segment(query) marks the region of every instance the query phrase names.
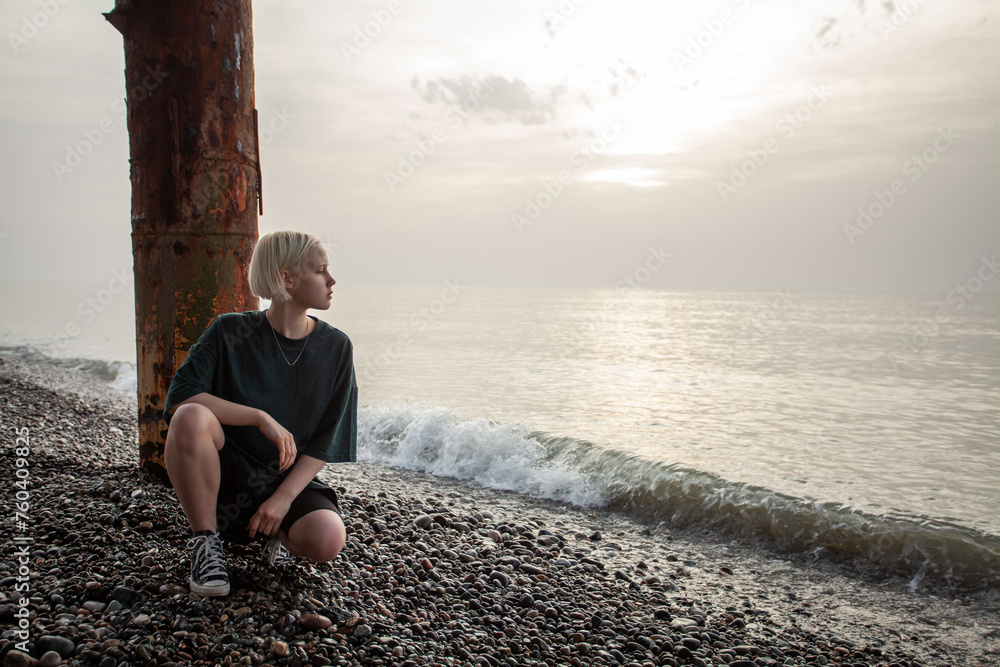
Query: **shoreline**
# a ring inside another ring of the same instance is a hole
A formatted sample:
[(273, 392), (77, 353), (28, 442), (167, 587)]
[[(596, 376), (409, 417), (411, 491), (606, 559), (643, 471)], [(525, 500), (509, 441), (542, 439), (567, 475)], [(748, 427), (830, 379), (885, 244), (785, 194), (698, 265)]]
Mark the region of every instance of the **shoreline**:
[[(867, 582), (830, 562), (780, 554), (693, 529), (673, 533), (649, 528), (611, 510), (589, 510), (365, 463), (328, 466), (322, 474), (341, 494), (349, 529), (348, 547), (333, 563), (260, 573), (254, 549), (226, 549), (234, 592), (224, 598), (201, 598), (188, 592), (187, 524), (172, 492), (140, 476), (131, 401), (70, 371), (35, 366), (0, 356), (3, 431), (0, 464), (13, 481), (13, 428), (29, 429), (33, 523), (30, 646), (40, 658), (36, 640), (57, 634), (73, 642), (71, 664), (212, 664), (249, 658), (249, 664), (548, 664), (699, 664), (763, 664), (992, 665), (1000, 658), (1000, 591), (954, 597), (905, 592), (905, 581)], [(3, 518), (9, 545), (0, 564), (0, 624), (15, 626), (13, 536), (16, 532), (12, 516)], [(2, 633), (0, 655), (19, 639)]]

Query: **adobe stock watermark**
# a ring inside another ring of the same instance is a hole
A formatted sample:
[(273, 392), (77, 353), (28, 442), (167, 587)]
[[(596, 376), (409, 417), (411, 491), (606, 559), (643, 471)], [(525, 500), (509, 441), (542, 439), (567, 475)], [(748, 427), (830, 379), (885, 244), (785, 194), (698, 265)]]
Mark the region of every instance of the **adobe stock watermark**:
[(443, 126), (438, 127), (428, 134), (415, 139), (415, 149), (404, 155), (399, 155), (397, 168), (393, 171), (385, 170), (384, 176), (388, 189), (393, 192), (435, 153), (439, 144), (448, 140), (448, 129), (454, 130), (467, 123), (471, 116), (471, 112), (476, 111), (496, 91), (496, 87), (487, 81), (474, 83), (472, 93), (459, 102), (459, 106), (446, 109), (442, 116)]
[(11, 599), (16, 610), (12, 612), (16, 622), (11, 625), (11, 636), (22, 640), (12, 645), (20, 651), (27, 652), (27, 645), (30, 638), (32, 559), (33, 543), (31, 527), (32, 523), (31, 434), (27, 427), (18, 428), (10, 427), (15, 435), (14, 445), (11, 449), (11, 461), (15, 468), (13, 477), (9, 482), (12, 486), (11, 494), (13, 498), (11, 506), (14, 511), (13, 523), (15, 530), (12, 540), (14, 548), (12, 562), (16, 560), (17, 566), (13, 573), (15, 595)]
[[(737, 191), (747, 184), (780, 148), (781, 144), (778, 137), (773, 136), (766, 139), (760, 147), (747, 150), (748, 158), (731, 166), (729, 179), (725, 181), (719, 180), (716, 184), (717, 191), (723, 203), (727, 202)], [(775, 131), (786, 140), (791, 138), (812, 118), (814, 113), (820, 110), (830, 98), (825, 85), (810, 87), (808, 100), (791, 112), (787, 113), (775, 122)]]
[(916, 327), (910, 335), (903, 337), (897, 351), (886, 352), (886, 358), (894, 373), (898, 374), (901, 366), (914, 356), (929, 346), (932, 341), (940, 335), (941, 327), (951, 322), (956, 313), (962, 310), (997, 274), (1000, 269), (997, 262), (997, 257), (995, 253), (990, 257), (982, 256), (980, 264), (975, 273), (949, 291), (935, 314)]
[[(233, 498), (233, 502), (218, 504), (216, 510), (217, 530), (221, 532), (226, 530), (242, 518), (242, 526), (248, 526), (254, 515), (244, 512), (253, 505), (253, 500), (246, 491), (241, 491)], [(277, 465), (272, 462), (262, 473), (260, 467), (248, 476), (248, 485), (258, 497), (262, 496), (267, 489), (268, 483), (281, 478)]]
[[(65, 157), (62, 162), (52, 161), (51, 166), (54, 174), (60, 183), (84, 162), (103, 142), (106, 137), (118, 129), (113, 117), (105, 117), (98, 122), (96, 126), (82, 130), (83, 139), (75, 144), (65, 146)], [(140, 85), (134, 86), (129, 92), (129, 99), (135, 102), (141, 102), (152, 96), (153, 92), (170, 74), (157, 68), (147, 67), (147, 73)], [(128, 109), (125, 100), (117, 99), (110, 104), (110, 109), (120, 123), (127, 118)]]
[(879, 20), (878, 26), (884, 40), (888, 40), (889, 35), (897, 31), (909, 23), (912, 18), (917, 14), (926, 0), (905, 0), (897, 7), (894, 3), (890, 3), (886, 6), (892, 7), (894, 11), (888, 17)]
[(569, 20), (575, 13), (578, 7), (582, 6), (588, 0), (562, 0), (555, 9), (548, 9), (544, 14), (546, 28), (551, 36), (555, 36), (554, 35), (558, 25)]
[(655, 273), (665, 267), (672, 255), (664, 251), (662, 246), (656, 247), (650, 246), (645, 260), (632, 271), (624, 275), (615, 284), (615, 290), (631, 290), (638, 289), (649, 281)]
[(325, 234), (325, 235), (321, 237), (317, 237), (324, 249), (335, 250), (340, 248), (342, 244), (334, 240), (333, 236), (329, 234)]
[(227, 351), (231, 353), (238, 345), (241, 345), (250, 338), (254, 331), (267, 322), (267, 318), (260, 310), (258, 317), (240, 318), (235, 334), (226, 331), (223, 335), (223, 340), (226, 345)]
[(290, 124), (290, 120), (294, 119), (295, 115), (289, 113), (285, 106), (281, 110), (273, 109), (271, 116), (266, 126), (258, 126), (258, 139), (261, 150), (274, 141), (277, 135), (286, 129)]
[(37, 0), (39, 11), (23, 16), (20, 25), (20, 30), (16, 32), (8, 32), (8, 39), (15, 54), (52, 21), (61, 11), (63, 7), (73, 0)]
[[(702, 22), (704, 28), (695, 35), (689, 37), (683, 51), (673, 51), (673, 58), (679, 73), (683, 74), (685, 67), (691, 65), (707, 51), (724, 33), (727, 27), (736, 21), (737, 16), (731, 9), (722, 9), (715, 18), (709, 19)], [(751, 0), (732, 0), (734, 4), (741, 10), (748, 9)]]
[(425, 329), (442, 316), (448, 309), (462, 294), (466, 286), (459, 283), (458, 279), (446, 280), (438, 297), (432, 300), (426, 305), (411, 313), (408, 319), (409, 328), (399, 333), (393, 341), (383, 344), (379, 353), (375, 356), (373, 361), (368, 361), (362, 371), (361, 376), (364, 381), (372, 381), (381, 372), (385, 370), (402, 357), (407, 347), (413, 343), (413, 336), (412, 331), (421, 331)]
[(386, 4), (384, 9), (374, 10), (370, 12), (372, 20), (354, 27), (354, 39), (350, 42), (340, 42), (340, 48), (348, 64), (355, 57), (361, 54), (392, 22), (394, 17), (399, 14), (402, 9), (402, 4), (400, 0), (389, 0)]
[(70, 319), (54, 336), (56, 343), (61, 346), (66, 344), (81, 333), (83, 326), (91, 323), (133, 282), (133, 272), (131, 267), (124, 267), (120, 270), (112, 270), (110, 279), (105, 286), (92, 295), (80, 301), (76, 307), (75, 312), (79, 319)]
[[(861, 236), (874, 226), (886, 213), (907, 191), (907, 186), (903, 179), (894, 179), (885, 190), (876, 189), (873, 193), (873, 198), (867, 205), (859, 206), (855, 223), (844, 223), (843, 230), (848, 241), (852, 244)], [(949, 128), (939, 130), (931, 145), (903, 162), (901, 166), (901, 175), (908, 176), (911, 183), (917, 182), (954, 144), (956, 139), (962, 137)]]
[(510, 217), (513, 226), (519, 235), (524, 228), (536, 222), (545, 210), (552, 206), (575, 176), (585, 171), (591, 163), (605, 153), (611, 144), (621, 137), (623, 132), (628, 126), (618, 117), (608, 121), (594, 139), (578, 147), (570, 160), (575, 169), (560, 171), (553, 179), (543, 182), (542, 188), (536, 195), (525, 198), (525, 204), (521, 211), (512, 213)]

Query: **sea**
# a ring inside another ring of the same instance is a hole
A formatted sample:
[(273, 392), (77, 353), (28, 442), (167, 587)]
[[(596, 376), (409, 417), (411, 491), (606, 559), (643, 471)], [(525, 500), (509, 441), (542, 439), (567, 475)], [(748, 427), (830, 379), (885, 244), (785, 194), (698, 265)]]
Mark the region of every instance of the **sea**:
[[(315, 314), (352, 337), (360, 396), (358, 457), (389, 468), (400, 468), (589, 508), (613, 508), (656, 530), (703, 529), (727, 538), (765, 544), (776, 550), (846, 562), (872, 576), (904, 577), (913, 590), (929, 585), (974, 590), (1000, 587), (1000, 295), (813, 293), (787, 289), (759, 293), (597, 289), (500, 288), (446, 282), (431, 286), (336, 285), (332, 309)], [(131, 285), (114, 279), (106, 283), (0, 283), (0, 352), (26, 361), (79, 369), (128, 396), (136, 394), (134, 303)]]

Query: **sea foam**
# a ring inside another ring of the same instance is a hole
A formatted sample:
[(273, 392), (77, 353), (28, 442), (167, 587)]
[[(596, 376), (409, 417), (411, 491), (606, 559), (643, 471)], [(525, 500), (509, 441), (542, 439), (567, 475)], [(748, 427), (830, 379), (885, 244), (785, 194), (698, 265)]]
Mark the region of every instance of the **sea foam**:
[(362, 459), (415, 471), (472, 482), (486, 487), (512, 491), (538, 497), (562, 501), (584, 507), (602, 505), (606, 501), (578, 468), (548, 459), (547, 449), (523, 427), (515, 424), (497, 424), (484, 419), (460, 420), (445, 408), (425, 408), (404, 405), (391, 407), (367, 407), (359, 410), (358, 456)]
[(719, 476), (682, 465), (652, 461), (614, 447), (533, 431), (521, 424), (497, 423), (482, 419), (461, 419), (445, 408), (408, 405), (359, 409), (358, 455), (363, 460), (573, 504), (580, 507), (609, 507), (655, 526), (663, 522), (672, 527), (700, 526), (745, 538), (764, 539), (781, 550), (854, 561), (862, 570), (910, 578), (914, 588), (924, 580), (965, 589), (1000, 586), (1000, 538), (944, 519), (893, 512), (880, 516), (837, 503), (790, 496), (762, 487), (727, 481)]

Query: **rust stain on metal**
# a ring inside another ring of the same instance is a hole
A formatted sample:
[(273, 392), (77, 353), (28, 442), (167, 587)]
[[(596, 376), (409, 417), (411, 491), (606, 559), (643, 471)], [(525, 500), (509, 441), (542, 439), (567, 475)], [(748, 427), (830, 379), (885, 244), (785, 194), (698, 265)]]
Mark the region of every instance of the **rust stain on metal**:
[(242, 213), (246, 209), (247, 179), (246, 175), (242, 172), (238, 174), (236, 181), (236, 191), (234, 199), (234, 204), (237, 210)]
[(117, 0), (107, 19), (124, 37), (132, 199), (132, 234), (135, 277), (140, 460), (142, 469), (169, 483), (163, 465), (163, 444), (167, 428), (162, 413), (169, 382), (190, 348), (217, 313), (253, 309), (259, 305), (249, 289), (246, 271), (257, 234), (257, 208), (260, 184), (254, 102), (252, 19), (250, 0), (208, 3), (196, 0)]

